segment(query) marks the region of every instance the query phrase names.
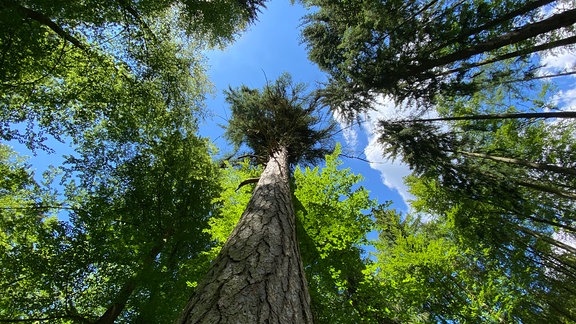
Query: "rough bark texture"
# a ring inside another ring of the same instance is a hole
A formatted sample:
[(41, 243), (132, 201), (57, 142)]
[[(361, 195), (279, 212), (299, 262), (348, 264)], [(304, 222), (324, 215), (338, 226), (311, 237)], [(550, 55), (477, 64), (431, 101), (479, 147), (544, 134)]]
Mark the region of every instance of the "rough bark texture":
[(295, 217), (289, 184), (288, 154), (286, 149), (280, 149), (270, 159), (239, 222), (205, 277), (188, 303), (177, 323), (311, 323), (310, 299), (295, 233)]

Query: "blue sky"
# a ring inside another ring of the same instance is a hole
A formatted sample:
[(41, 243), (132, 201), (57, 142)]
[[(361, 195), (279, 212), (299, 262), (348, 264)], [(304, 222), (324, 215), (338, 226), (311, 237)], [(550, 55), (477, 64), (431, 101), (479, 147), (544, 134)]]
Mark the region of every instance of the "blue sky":
[[(267, 1), (267, 8), (262, 10), (259, 20), (223, 51), (213, 51), (208, 54), (209, 76), (215, 86), (215, 97), (206, 102), (213, 115), (201, 125), (201, 134), (210, 137), (218, 148), (226, 147), (226, 143), (222, 136), (223, 130), (215, 124), (225, 124), (229, 114), (222, 92), (230, 86), (236, 87), (242, 84), (255, 88), (261, 88), (267, 81), (274, 81), (282, 72), (290, 72), (295, 82), (303, 82), (313, 86), (318, 82), (325, 80), (326, 76), (307, 58), (306, 49), (300, 38), (302, 18), (307, 12), (301, 5), (291, 5), (288, 0)], [(362, 174), (365, 179), (362, 185), (370, 190), (372, 196), (382, 202), (389, 200), (394, 202), (393, 207), (407, 211), (405, 201), (411, 197), (401, 179), (410, 172), (405, 165), (383, 159), (377, 144), (374, 129), (375, 121), (381, 118), (400, 117), (410, 111), (410, 106), (402, 110), (390, 100), (382, 99), (376, 110), (367, 114), (363, 124), (347, 132), (343, 132), (335, 139), (341, 142), (345, 153), (367, 159), (372, 163), (352, 159), (344, 158), (344, 167), (349, 167), (353, 172)], [(546, 66), (540, 70), (540, 75), (576, 69), (576, 56), (572, 51), (556, 50), (533, 57)], [(576, 83), (574, 76), (553, 79), (560, 89), (551, 100), (565, 110), (576, 110)], [(546, 15), (552, 14), (556, 8), (552, 7)], [(434, 117), (430, 115), (422, 117)]]
[[(307, 83), (312, 88), (327, 77), (308, 59), (305, 46), (301, 41), (300, 35), (302, 18), (307, 12), (300, 4), (292, 5), (286, 0), (267, 1), (267, 8), (260, 13), (259, 20), (238, 37), (236, 41), (223, 50), (214, 50), (207, 53), (208, 75), (214, 86), (214, 96), (208, 98), (206, 105), (210, 114), (201, 124), (200, 131), (202, 135), (210, 138), (222, 153), (227, 153), (228, 146), (222, 135), (224, 131), (219, 125), (225, 125), (230, 114), (222, 92), (230, 86), (235, 87), (243, 84), (255, 88), (261, 88), (267, 81), (274, 81), (284, 72), (290, 73), (295, 81)], [(378, 110), (366, 115), (366, 122), (350, 131), (340, 133), (335, 139), (342, 143), (344, 152), (349, 155), (363, 157), (373, 163), (343, 157), (344, 167), (349, 168), (355, 173), (363, 174), (364, 180), (361, 184), (371, 192), (371, 196), (381, 202), (390, 200), (394, 202), (393, 207), (406, 212), (407, 207), (404, 201), (411, 198), (402, 182), (402, 177), (408, 174), (408, 167), (384, 160), (377, 146), (373, 128), (374, 121), (385, 116), (397, 116), (400, 112), (396, 106), (389, 101), (383, 100), (379, 105)], [(540, 72), (544, 74), (576, 68), (576, 55), (570, 51), (557, 51), (552, 55), (548, 54), (540, 57), (541, 63), (548, 65)], [(565, 109), (576, 110), (576, 84), (574, 76), (557, 79), (560, 91), (551, 99)], [(37, 156), (31, 156), (31, 164), (38, 170), (37, 175), (49, 164), (58, 165), (63, 161), (57, 154), (49, 155), (39, 149)], [(66, 152), (70, 150), (68, 146), (54, 141), (51, 145), (59, 152)], [(21, 145), (11, 143), (17, 151), (26, 154), (27, 150)]]
[[(211, 138), (215, 145), (224, 152), (227, 144), (222, 135), (224, 131), (218, 124), (225, 125), (230, 114), (222, 92), (230, 86), (237, 87), (243, 84), (253, 88), (260, 88), (266, 84), (266, 80), (273, 82), (284, 72), (290, 73), (295, 81), (306, 83), (312, 89), (317, 83), (326, 80), (326, 75), (317, 68), (315, 64), (308, 60), (305, 45), (301, 43), (300, 31), (301, 19), (307, 12), (301, 5), (291, 5), (289, 1), (270, 1), (260, 15), (258, 20), (232, 44), (223, 50), (211, 51), (208, 55), (208, 75), (215, 87), (215, 95), (206, 102), (211, 114), (202, 124), (200, 130), (202, 135)], [(365, 179), (361, 184), (371, 192), (371, 196), (381, 202), (391, 200), (395, 202), (394, 208), (405, 209), (402, 196), (396, 191), (388, 189), (383, 183), (380, 172), (374, 169), (366, 162), (354, 159), (343, 158), (345, 168), (350, 168), (352, 172), (362, 174)], [(357, 126), (355, 133), (349, 133), (351, 141), (347, 142), (341, 132), (335, 140), (341, 142), (344, 150), (349, 155), (365, 157), (370, 154), (375, 167), (387, 167), (380, 159), (380, 152), (369, 152), (365, 155), (364, 151), (370, 139), (362, 129)], [(396, 180), (400, 179), (405, 170), (390, 170), (398, 175)]]
[[(262, 10), (258, 21), (238, 37), (236, 41), (222, 50), (214, 50), (207, 53), (208, 75), (214, 86), (214, 94), (205, 102), (209, 113), (207, 118), (201, 122), (200, 131), (201, 136), (209, 137), (222, 154), (230, 153), (230, 147), (223, 137), (224, 130), (220, 125), (226, 125), (230, 113), (222, 92), (230, 86), (237, 87), (243, 84), (253, 88), (260, 88), (266, 84), (266, 80), (272, 82), (285, 72), (291, 73), (294, 81), (308, 84), (311, 90), (319, 82), (326, 80), (326, 75), (317, 68), (315, 64), (308, 60), (305, 45), (301, 43), (300, 31), (301, 19), (307, 12), (301, 5), (291, 5), (288, 0), (267, 1), (267, 8)], [(376, 161), (371, 165), (381, 171), (371, 168), (369, 163), (355, 159), (343, 158), (344, 163), (343, 168), (350, 168), (353, 173), (363, 175), (364, 181), (360, 184), (369, 190), (372, 198), (376, 198), (378, 202), (393, 201), (392, 207), (405, 211), (406, 205), (402, 196), (395, 190), (390, 190), (383, 184), (382, 171), (388, 172), (387, 183), (398, 187), (401, 182), (401, 178), (407, 171), (405, 167), (391, 166), (383, 161), (380, 152), (368, 146), (369, 142), (375, 140), (366, 134), (366, 127), (355, 127), (354, 132), (341, 133), (336, 136), (335, 141), (341, 142), (344, 153), (353, 156), (370, 157), (370, 161)], [(33, 154), (23, 145), (13, 141), (9, 143), (18, 152), (28, 157), (37, 181), (42, 181), (42, 174), (50, 165), (59, 166), (64, 160), (61, 154), (70, 154), (72, 150), (69, 144), (49, 139), (48, 145), (56, 151), (52, 154), (39, 149)], [(348, 134), (351, 141), (346, 141), (344, 134)]]

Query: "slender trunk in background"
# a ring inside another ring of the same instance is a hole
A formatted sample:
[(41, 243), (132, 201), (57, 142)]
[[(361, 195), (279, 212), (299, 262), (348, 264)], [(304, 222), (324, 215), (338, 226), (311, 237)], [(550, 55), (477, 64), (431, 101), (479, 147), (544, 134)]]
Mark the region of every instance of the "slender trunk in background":
[(164, 247), (166, 241), (171, 235), (172, 231), (170, 231), (164, 236), (164, 240), (161, 241), (152, 248), (146, 257), (138, 273), (133, 277), (127, 280), (115, 297), (113, 302), (99, 319), (94, 322), (96, 324), (114, 324), (124, 309), (135, 289), (142, 284), (142, 277), (152, 269), (156, 259)]
[(524, 113), (510, 113), (492, 114), (478, 115), (462, 116), (444, 117), (434, 118), (401, 120), (400, 123), (417, 123), (422, 122), (445, 121), (472, 120), (470, 121), (485, 120), (517, 119), (548, 118), (565, 118), (572, 119), (576, 118), (576, 111), (552, 111), (548, 112)]
[(525, 160), (491, 155), (483, 153), (468, 152), (462, 151), (458, 151), (454, 153), (459, 153), (466, 156), (475, 157), (511, 164), (524, 166), (541, 171), (549, 171), (567, 175), (576, 175), (576, 170), (574, 169), (556, 165), (552, 164), (540, 163), (533, 162)]
[(241, 218), (218, 256), (213, 262), (211, 268), (198, 287), (179, 318), (178, 323), (312, 323), (310, 300), (295, 231), (295, 216), (289, 182), (288, 151), (282, 147), (271, 156), (265, 169)]

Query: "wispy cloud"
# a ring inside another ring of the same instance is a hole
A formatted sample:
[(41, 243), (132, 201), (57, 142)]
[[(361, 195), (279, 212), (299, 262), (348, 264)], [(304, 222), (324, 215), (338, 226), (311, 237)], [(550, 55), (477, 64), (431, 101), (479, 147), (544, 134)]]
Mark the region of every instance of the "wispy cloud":
[(573, 71), (576, 67), (576, 57), (575, 53), (569, 50), (563, 49), (555, 49), (557, 50), (548, 51), (541, 56), (540, 61), (544, 66), (540, 71), (541, 75), (545, 75), (552, 74), (557, 72), (566, 71)]
[(342, 134), (347, 145), (354, 150), (358, 147), (358, 130), (355, 124), (351, 124), (346, 121), (337, 111), (333, 111), (333, 116), (335, 120), (339, 125), (342, 131)]
[[(573, 50), (567, 49), (555, 49), (541, 54), (540, 59), (540, 63), (543, 67), (538, 72), (539, 76), (544, 76), (575, 71), (576, 69), (576, 54)], [(576, 82), (574, 82), (576, 75), (570, 75), (566, 76), (560, 77), (552, 79), (560, 90), (551, 98), (552, 103), (562, 110), (572, 111), (576, 111)]]
[(406, 205), (409, 206), (409, 200), (415, 198), (408, 192), (408, 188), (404, 183), (403, 178), (411, 173), (409, 166), (398, 160), (391, 160), (382, 156), (382, 147), (378, 142), (377, 121), (385, 119), (400, 119), (408, 116), (413, 109), (405, 105), (397, 105), (389, 98), (382, 97), (377, 103), (374, 110), (367, 113), (362, 124), (362, 127), (368, 139), (368, 144), (364, 149), (364, 153), (368, 161), (370, 161), (370, 167), (379, 172), (384, 185), (397, 191), (403, 199)]
[(552, 99), (553, 103), (559, 107), (563, 110), (570, 111), (576, 111), (576, 85), (574, 88), (563, 90), (558, 91)]

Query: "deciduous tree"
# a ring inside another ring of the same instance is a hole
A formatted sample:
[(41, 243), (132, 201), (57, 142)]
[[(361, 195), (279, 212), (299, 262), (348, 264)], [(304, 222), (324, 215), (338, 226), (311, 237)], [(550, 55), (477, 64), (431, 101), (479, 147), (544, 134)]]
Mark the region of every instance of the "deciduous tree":
[[(83, 130), (105, 121), (111, 132), (134, 119), (133, 112), (148, 104), (150, 109), (185, 109), (180, 107), (198, 107), (197, 102), (207, 84), (198, 51), (207, 41), (211, 44), (225, 44), (255, 19), (263, 0), (204, 2), (176, 1), (140, 1), (118, 0), (104, 6), (96, 1), (81, 1), (70, 3), (37, 0), (33, 1), (6, 0), (0, 6), (0, 90), (3, 94), (0, 100), (0, 137), (5, 140), (17, 140), (31, 148), (47, 148), (44, 141), (52, 137), (62, 141), (69, 141)], [(137, 113), (146, 114), (146, 110)]]
[[(48, 199), (43, 195), (33, 192), (25, 196), (13, 187), (7, 195), (21, 198), (4, 201), (3, 205), (2, 246), (9, 247), (0, 263), (4, 271), (1, 321), (29, 321), (43, 320), (61, 324), (67, 321), (105, 323), (140, 321), (166, 322), (174, 319), (186, 302), (186, 291), (193, 289), (186, 283), (205, 271), (209, 258), (202, 252), (210, 248), (212, 240), (203, 231), (208, 225), (208, 219), (214, 211), (211, 201), (218, 193), (217, 168), (210, 157), (206, 141), (195, 136), (175, 133), (146, 148), (141, 148), (130, 158), (119, 159), (117, 165), (93, 169), (89, 159), (77, 160), (73, 165), (76, 177), (66, 185), (65, 197)], [(60, 220), (48, 217), (50, 211), (59, 212)], [(27, 180), (22, 175), (30, 176), (17, 169), (21, 181)], [(102, 159), (97, 152), (91, 151), (94, 160)], [(28, 185), (24, 182), (19, 185), (24, 191)]]

